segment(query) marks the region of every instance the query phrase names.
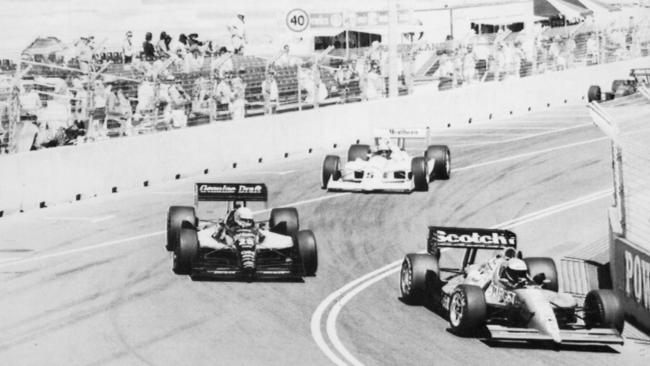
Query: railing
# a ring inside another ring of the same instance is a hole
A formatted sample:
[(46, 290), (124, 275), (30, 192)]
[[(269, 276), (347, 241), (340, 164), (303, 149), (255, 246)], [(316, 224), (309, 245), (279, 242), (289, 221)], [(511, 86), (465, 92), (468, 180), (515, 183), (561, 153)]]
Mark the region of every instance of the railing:
[[(0, 63), (0, 70), (5, 76), (5, 81), (0, 81), (0, 153), (30, 150), (28, 149), (87, 142), (119, 136), (138, 134), (273, 113), (282, 113), (382, 98), (388, 95), (388, 62), (386, 49), (378, 48), (355, 49), (348, 60), (337, 50), (330, 50), (318, 56), (304, 59), (287, 57), (271, 60), (256, 57), (235, 55), (218, 57), (209, 55), (189, 54), (183, 59), (175, 57), (149, 62), (123, 63), (119, 52), (104, 52), (97, 55), (93, 65), (76, 61), (49, 60), (45, 57), (13, 65), (5, 60)], [(650, 41), (650, 27), (638, 25), (609, 32), (554, 28), (535, 34), (506, 32), (435, 44), (413, 43), (398, 46), (398, 89), (400, 95), (411, 93), (420, 84), (444, 90), (480, 83), (526, 77), (532, 75), (628, 59), (647, 55)], [(40, 100), (40, 106), (25, 107), (26, 102)]]

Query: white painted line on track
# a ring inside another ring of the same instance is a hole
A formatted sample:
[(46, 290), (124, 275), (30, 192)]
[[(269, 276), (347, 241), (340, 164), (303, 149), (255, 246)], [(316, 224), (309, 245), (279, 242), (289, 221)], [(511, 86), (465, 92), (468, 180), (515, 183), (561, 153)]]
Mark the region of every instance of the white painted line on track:
[(483, 146), (488, 145), (498, 144), (519, 141), (538, 137), (548, 135), (572, 130), (582, 128), (589, 126), (593, 126), (593, 123), (586, 123), (564, 128), (555, 129), (543, 132), (522, 136), (504, 140), (499, 140), (483, 142), (472, 143), (462, 144), (456, 146), (460, 147)]
[(578, 142), (554, 147), (546, 149), (525, 153), (520, 154), (490, 161), (481, 163), (474, 164), (460, 168), (452, 169), (453, 172), (455, 172), (486, 166), (510, 161), (551, 152), (574, 147), (588, 144), (596, 142), (608, 140), (608, 137), (600, 137), (602, 138), (597, 138)]
[(115, 217), (115, 215), (105, 215), (107, 216), (97, 217), (84, 217), (60, 216), (50, 216), (44, 217), (45, 220), (54, 221), (84, 221), (92, 223), (96, 223), (109, 220)]
[[(355, 280), (350, 282), (329, 295), (318, 305), (311, 318), (311, 330), (313, 339), (326, 356), (335, 364), (341, 366), (349, 365), (362, 366), (361, 362), (349, 352), (340, 339), (336, 327), (336, 322), (341, 311), (346, 304), (362, 291), (385, 278), (399, 272), (402, 259), (390, 263)], [(511, 228), (544, 218), (606, 197), (612, 195), (612, 189), (598, 191), (588, 195), (534, 212), (515, 219), (506, 221), (492, 228)], [(333, 351), (326, 341), (321, 328), (323, 316), (329, 308), (326, 324), (326, 331), (329, 341), (339, 354)]]
[(97, 249), (103, 248), (125, 243), (157, 236), (167, 233), (164, 231), (155, 231), (157, 232), (148, 233), (122, 239), (115, 240), (94, 245), (47, 254), (29, 257), (13, 261), (4, 262), (0, 263), (0, 268), (12, 265), (30, 263), (63, 256), (90, 251)]

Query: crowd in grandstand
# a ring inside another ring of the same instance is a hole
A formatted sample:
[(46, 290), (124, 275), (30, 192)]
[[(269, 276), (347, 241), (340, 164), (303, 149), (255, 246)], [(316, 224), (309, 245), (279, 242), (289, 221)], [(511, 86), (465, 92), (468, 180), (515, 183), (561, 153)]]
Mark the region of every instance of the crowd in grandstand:
[[(250, 115), (308, 108), (317, 108), (321, 105), (375, 99), (386, 96), (389, 64), (387, 48), (378, 41), (365, 48), (355, 48), (343, 54), (333, 45), (322, 51), (300, 57), (293, 55), (287, 43), (274, 57), (264, 58), (244, 54), (247, 41), (244, 15), (238, 14), (227, 28), (231, 38), (229, 44), (218, 45), (211, 41), (202, 41), (197, 33), (173, 35), (163, 31), (155, 41), (152, 32), (147, 32), (141, 44), (133, 39), (133, 33), (127, 30), (119, 52), (110, 52), (91, 36), (81, 38), (63, 52), (44, 55), (25, 53), (19, 69), (12, 71), (0, 91), (0, 137), (0, 150), (7, 151), (11, 137), (15, 140), (11, 151), (18, 151), (90, 141), (228, 119), (240, 119)], [(416, 77), (415, 58), (428, 52), (432, 61), (421, 73), (422, 79), (437, 82), (440, 90), (493, 80), (498, 81), (581, 65), (618, 60), (647, 54), (646, 43), (638, 27), (604, 32), (589, 31), (546, 35), (539, 32), (501, 32), (490, 35), (479, 35), (460, 41), (449, 38), (446, 42), (435, 45), (416, 43), (401, 45), (397, 65), (401, 93), (411, 93)], [(9, 128), (14, 100), (19, 102), (19, 121), (11, 132)]]

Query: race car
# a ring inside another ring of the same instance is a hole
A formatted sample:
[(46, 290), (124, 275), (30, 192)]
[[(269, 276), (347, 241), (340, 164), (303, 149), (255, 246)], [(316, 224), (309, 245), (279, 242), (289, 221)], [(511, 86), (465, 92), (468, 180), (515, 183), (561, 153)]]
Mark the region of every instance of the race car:
[[(403, 261), (400, 274), (400, 290), (403, 301), (410, 304), (431, 304), (447, 316), (452, 332), (461, 335), (481, 334), (487, 330), (487, 338), (494, 341), (550, 341), (556, 343), (623, 344), (622, 331), (624, 323), (624, 314), (620, 300), (612, 290), (591, 290), (586, 296), (582, 307), (572, 295), (558, 292), (558, 276), (554, 261), (550, 258), (540, 257), (523, 258), (521, 251), (517, 251), (516, 235), (508, 230), (438, 227), (431, 226), (429, 230), (427, 253), (406, 255)], [(439, 266), (442, 248), (465, 249), (461, 267), (444, 268)], [(479, 250), (491, 250), (480, 255), (493, 254), (486, 260), (475, 264)]]
[(630, 70), (630, 79), (617, 79), (612, 82), (611, 92), (606, 92), (603, 94), (599, 85), (591, 85), (588, 90), (587, 98), (589, 103), (593, 101), (599, 102), (612, 100), (616, 97), (621, 97), (630, 95), (636, 93), (640, 85), (647, 85), (650, 81), (650, 68), (636, 68)]
[(428, 146), (429, 129), (389, 129), (375, 131), (375, 147), (373, 151), (369, 145), (359, 144), (351, 145), (348, 150), (347, 163), (341, 168), (341, 159), (334, 155), (327, 155), (322, 166), (322, 188), (331, 191), (349, 191), (366, 192), (379, 191), (398, 192), (427, 191), (430, 183), (435, 179), (448, 180), (451, 173), (451, 155), (448, 147), (444, 145), (429, 145), (422, 156), (412, 157), (405, 151), (406, 139), (418, 138), (427, 140)]
[[(195, 183), (195, 206), (171, 206), (168, 211), (167, 220), (167, 237), (166, 250), (173, 254), (172, 266), (173, 272), (180, 275), (189, 275), (195, 278), (207, 277), (219, 279), (241, 279), (251, 281), (255, 279), (299, 279), (306, 276), (315, 276), (318, 263), (316, 238), (311, 230), (300, 230), (297, 209), (289, 207), (271, 209), (269, 221), (257, 221), (252, 218), (254, 214), (247, 205), (250, 202), (267, 202), (267, 187), (263, 184), (237, 183)], [(210, 219), (198, 219), (195, 210), (201, 203), (210, 202), (226, 202), (226, 211), (224, 218)]]

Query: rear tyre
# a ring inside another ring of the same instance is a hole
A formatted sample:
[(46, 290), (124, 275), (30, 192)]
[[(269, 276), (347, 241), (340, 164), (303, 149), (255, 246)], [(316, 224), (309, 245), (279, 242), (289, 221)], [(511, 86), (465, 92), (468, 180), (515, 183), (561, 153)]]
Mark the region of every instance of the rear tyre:
[(622, 305), (617, 295), (611, 290), (592, 290), (586, 295), (584, 303), (584, 317), (585, 325), (589, 328), (613, 328), (620, 332), (623, 332), (624, 322), (624, 313)]
[(400, 291), (402, 299), (405, 303), (412, 305), (420, 305), (424, 303), (429, 295), (435, 295), (435, 291), (440, 291), (438, 277), (439, 279), (439, 272), (438, 261), (435, 257), (428, 254), (418, 254), (412, 253), (406, 255), (402, 263), (400, 274)]
[(601, 93), (601, 89), (598, 85), (593, 85), (589, 87), (587, 96), (588, 98), (588, 102), (590, 103), (593, 101), (600, 102), (602, 97)]
[[(531, 277), (536, 283), (541, 284), (543, 288), (556, 292), (559, 290), (558, 276), (556, 266), (554, 261), (552, 258), (542, 257), (531, 257), (523, 259), (528, 267), (528, 271)], [(543, 283), (544, 279), (548, 280), (548, 283)]]
[(449, 322), (452, 330), (458, 334), (467, 335), (476, 330), (484, 325), (486, 318), (486, 313), (487, 307), (482, 289), (476, 286), (462, 284), (457, 286), (450, 297), (449, 310)]
[(425, 153), (425, 159), (430, 167), (433, 162), (433, 168), (429, 176), (429, 181), (433, 181), (435, 179), (445, 180), (449, 179), (451, 172), (451, 155), (448, 147), (444, 145), (433, 145), (428, 147)]
[(167, 241), (165, 249), (172, 252), (177, 245), (179, 240), (179, 234), (182, 222), (185, 221), (192, 223), (193, 225), (197, 225), (197, 220), (194, 207), (186, 206), (171, 206), (168, 211), (167, 220)]
[(315, 276), (318, 266), (317, 246), (315, 236), (311, 230), (302, 230), (297, 232), (296, 237), (296, 242), (303, 267), (304, 275), (310, 277)]
[(413, 177), (414, 186), (416, 191), (428, 191), (429, 186), (428, 185), (429, 181), (428, 179), (427, 162), (424, 157), (416, 157), (412, 159), (411, 169)]
[(284, 208), (275, 208), (271, 210), (269, 223), (270, 231), (283, 235), (292, 236), (298, 232), (299, 228), (299, 218), (298, 213), (296, 208), (290, 207)]
[(198, 253), (199, 246), (197, 234), (196, 230), (193, 225), (186, 221), (184, 221), (180, 229), (178, 245), (174, 248), (173, 263), (173, 272), (179, 275), (189, 275), (192, 271), (192, 265)]
[(328, 155), (325, 159), (323, 164), (322, 171), (322, 177), (321, 186), (323, 189), (327, 189), (327, 186), (331, 176), (335, 180), (339, 179), (341, 175), (340, 170), (340, 157), (332, 155)]
[(369, 155), (371, 152), (369, 145), (354, 144), (349, 147), (347, 161), (350, 162), (360, 159), (365, 161), (369, 160)]

